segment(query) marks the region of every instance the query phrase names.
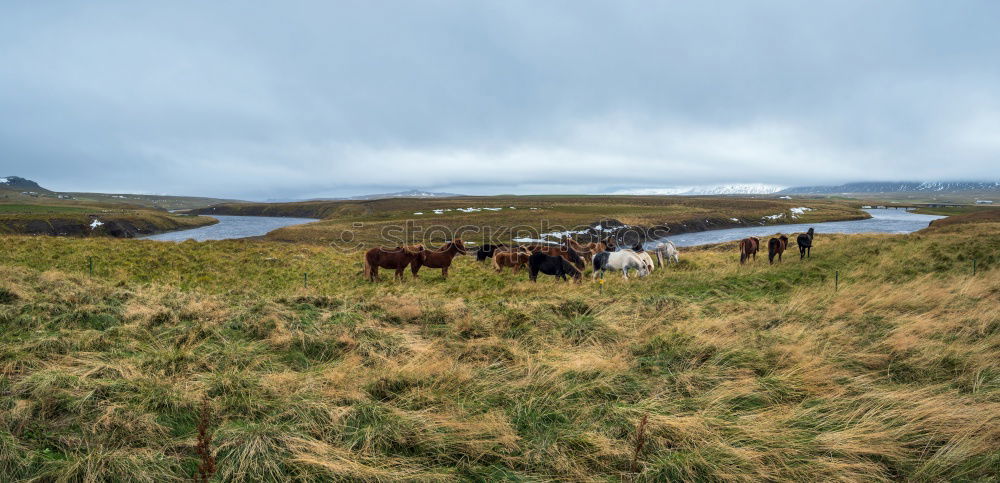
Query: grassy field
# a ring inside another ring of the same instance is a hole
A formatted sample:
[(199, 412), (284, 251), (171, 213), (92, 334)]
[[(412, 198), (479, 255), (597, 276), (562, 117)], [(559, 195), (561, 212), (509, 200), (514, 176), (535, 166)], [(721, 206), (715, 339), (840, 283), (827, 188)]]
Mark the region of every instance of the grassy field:
[[(943, 224), (914, 235), (823, 235), (816, 239), (812, 260), (739, 266), (733, 243), (681, 252), (681, 264), (629, 283), (613, 276), (604, 284), (529, 283), (524, 275), (500, 274), (461, 256), (447, 281), (428, 269), (419, 281), (364, 283), (359, 254), (311, 244), (235, 241), (171, 244), (137, 240), (0, 237), (0, 473), (11, 479), (54, 481), (163, 481), (192, 479), (200, 462), (195, 448), (200, 420), (210, 433), (218, 480), (470, 480), (801, 481), (995, 480), (1000, 461), (1000, 221)], [(94, 276), (87, 275), (88, 256), (95, 257)]]
[(111, 209), (133, 209), (166, 210), (197, 209), (219, 203), (238, 201), (224, 199), (200, 197), (130, 194), (56, 192), (41, 188), (12, 188), (0, 185), (0, 213), (9, 210), (29, 207), (36, 210), (42, 208), (52, 209), (82, 207), (89, 210), (98, 208)]
[(975, 213), (1000, 213), (1000, 206), (990, 206), (968, 205), (970, 206), (948, 207), (923, 207), (913, 210), (914, 213), (947, 216), (951, 216)]
[(76, 213), (85, 213), (97, 210), (95, 207), (67, 205), (22, 204), (12, 204), (0, 204), (0, 214), (53, 214)]
[[(865, 218), (866, 214), (855, 207), (856, 203), (824, 200), (781, 200), (776, 198), (595, 196), (562, 196), (523, 196), (465, 197), (438, 199), (390, 199), (363, 201), (338, 201), (268, 204), (238, 204), (222, 205), (195, 211), (204, 214), (240, 214), (326, 218), (320, 222), (283, 228), (269, 234), (267, 238), (276, 241), (331, 243), (348, 237), (360, 244), (389, 243), (408, 243), (427, 240), (440, 241), (453, 237), (482, 241), (485, 235), (503, 242), (517, 236), (537, 237), (539, 233), (579, 229), (598, 223), (606, 225), (624, 224), (643, 227), (667, 227), (673, 233), (735, 226), (786, 223), (793, 219), (802, 223)], [(811, 210), (796, 214), (788, 210), (805, 206)]]

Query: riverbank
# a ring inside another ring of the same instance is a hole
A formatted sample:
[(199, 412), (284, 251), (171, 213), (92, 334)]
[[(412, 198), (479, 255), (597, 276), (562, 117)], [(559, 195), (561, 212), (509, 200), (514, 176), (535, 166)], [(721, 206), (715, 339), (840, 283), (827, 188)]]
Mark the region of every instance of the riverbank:
[(0, 213), (0, 233), (7, 234), (41, 235), (54, 236), (132, 238), (139, 236), (181, 230), (186, 230), (215, 224), (219, 221), (209, 216), (177, 215), (159, 211), (129, 210), (118, 212), (93, 212), (59, 213), (44, 212), (26, 213)]
[(815, 228), (818, 236), (824, 236), (832, 233), (843, 234), (877, 233), (898, 234), (907, 234), (926, 228), (932, 223), (943, 218), (942, 216), (916, 214), (908, 211), (893, 209), (866, 209), (867, 218), (858, 220), (787, 224), (744, 227), (706, 231), (671, 234), (664, 238), (679, 247), (686, 247), (728, 242), (752, 236), (764, 237), (779, 233), (790, 235), (805, 232), (810, 228)]
[[(836, 220), (864, 219), (868, 215), (850, 203), (825, 200), (785, 200), (774, 198), (606, 196), (567, 196), (470, 197), (437, 199), (398, 199), (340, 202), (322, 202), (328, 209), (337, 210), (337, 215), (315, 223), (279, 229), (267, 235), (267, 240), (324, 244), (349, 240), (353, 243), (376, 244), (439, 242), (449, 238), (508, 242), (516, 238), (537, 238), (544, 234), (570, 231), (583, 241), (608, 235), (612, 230), (627, 226), (638, 228), (635, 232), (646, 233), (642, 228), (657, 228), (674, 233), (743, 226), (771, 225), (791, 221), (809, 223)], [(252, 210), (264, 209), (259, 205)]]

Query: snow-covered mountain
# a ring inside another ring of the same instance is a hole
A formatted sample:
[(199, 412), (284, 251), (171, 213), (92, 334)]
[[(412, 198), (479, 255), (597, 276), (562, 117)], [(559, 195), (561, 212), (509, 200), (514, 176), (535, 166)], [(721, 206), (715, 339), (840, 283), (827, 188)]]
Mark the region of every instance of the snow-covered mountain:
[(676, 195), (689, 196), (755, 194), (772, 194), (783, 190), (785, 187), (777, 185), (758, 183), (743, 183), (739, 184), (728, 184), (674, 187), (634, 189), (622, 190), (618, 191), (612, 194), (637, 195)]
[(314, 198), (309, 201), (324, 200), (370, 200), (396, 198), (439, 198), (460, 197), (466, 195), (452, 193), (438, 192), (431, 192), (414, 189), (410, 190), (390, 193), (372, 194), (349, 197), (333, 198)]
[(939, 182), (859, 182), (833, 186), (812, 186), (794, 187), (782, 190), (780, 194), (828, 194), (851, 193), (880, 193), (903, 192), (945, 192), (968, 191), (1000, 191), (1000, 182)]

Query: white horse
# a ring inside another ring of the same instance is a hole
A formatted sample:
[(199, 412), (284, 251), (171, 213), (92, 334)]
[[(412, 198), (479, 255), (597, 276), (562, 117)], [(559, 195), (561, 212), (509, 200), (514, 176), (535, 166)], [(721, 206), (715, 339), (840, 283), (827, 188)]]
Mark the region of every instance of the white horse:
[(663, 266), (666, 261), (672, 261), (675, 263), (679, 263), (679, 252), (672, 242), (668, 241), (657, 243), (651, 250), (656, 253), (656, 257), (660, 265)]
[(649, 273), (646, 263), (640, 258), (636, 252), (629, 249), (613, 252), (604, 251), (594, 256), (594, 272), (591, 278), (596, 279), (599, 271), (602, 279), (604, 275), (604, 270), (611, 270), (622, 271), (624, 280), (629, 278), (627, 274), (629, 269), (635, 269), (640, 277), (644, 277)]

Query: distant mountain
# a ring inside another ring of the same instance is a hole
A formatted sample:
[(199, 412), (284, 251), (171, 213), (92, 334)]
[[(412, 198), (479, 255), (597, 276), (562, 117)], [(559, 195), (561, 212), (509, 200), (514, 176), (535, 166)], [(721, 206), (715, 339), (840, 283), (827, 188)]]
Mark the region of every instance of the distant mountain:
[(34, 181), (16, 176), (8, 176), (6, 177), (0, 177), (0, 189), (8, 189), (24, 191), (41, 192), (48, 192), (50, 191), (42, 187)]
[(623, 190), (615, 192), (614, 194), (635, 195), (669, 195), (692, 196), (721, 195), (754, 194), (772, 194), (781, 191), (784, 187), (776, 185), (757, 183), (745, 183), (741, 184), (731, 184), (696, 186), (655, 188)]
[(397, 198), (445, 198), (466, 196), (461, 194), (438, 192), (430, 192), (414, 189), (391, 193), (373, 194), (339, 198), (322, 198), (310, 200), (310, 201), (319, 200), (371, 200)]
[(856, 182), (833, 186), (813, 186), (793, 187), (777, 192), (781, 194), (830, 194), (853, 193), (882, 193), (905, 192), (961, 192), (966, 191), (970, 192), (995, 191), (1000, 192), (1000, 182)]

